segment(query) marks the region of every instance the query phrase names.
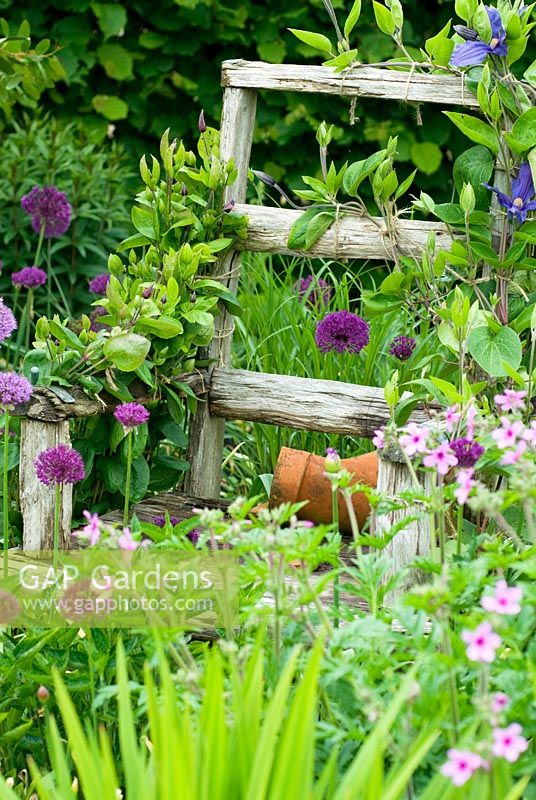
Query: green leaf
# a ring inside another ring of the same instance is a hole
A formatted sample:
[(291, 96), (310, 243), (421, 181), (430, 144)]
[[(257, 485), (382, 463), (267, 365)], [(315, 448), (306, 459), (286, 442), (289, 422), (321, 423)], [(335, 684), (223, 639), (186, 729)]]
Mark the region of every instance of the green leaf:
[(356, 24), (359, 19), (361, 12), (361, 0), (355, 0), (344, 25), (344, 37), (348, 40), (350, 35)]
[(133, 224), (137, 231), (143, 236), (153, 240), (156, 239), (156, 234), (154, 226), (154, 222), (153, 213), (148, 209), (137, 206), (133, 206), (131, 213), (131, 216)]
[(118, 3), (92, 3), (91, 8), (96, 17), (100, 29), (106, 38), (122, 35), (126, 26), (127, 18), (127, 13), (125, 8)]
[[(324, 212), (315, 207), (311, 207), (301, 214), (293, 225), (290, 231), (288, 241), (288, 248), (295, 250), (304, 250), (309, 249), (320, 236), (328, 229), (335, 219), (335, 212)], [(315, 222), (318, 217), (322, 218)], [(308, 226), (312, 226), (310, 230)]]
[(536, 146), (536, 108), (531, 108), (519, 117), (513, 125), (511, 133), (515, 140), (523, 146), (524, 150), (528, 150)]
[(142, 318), (136, 323), (135, 328), (136, 332), (142, 332), (154, 334), (160, 338), (165, 339), (173, 338), (183, 333), (183, 325), (179, 320), (168, 316), (163, 315), (155, 318), (148, 317)]
[(417, 142), (412, 145), (411, 150), (411, 157), (412, 161), (418, 169), (428, 175), (435, 173), (440, 167), (442, 160), (442, 153), (438, 145), (432, 142)]
[(330, 40), (322, 34), (290, 28), (288, 30), (300, 40), (309, 46), (313, 48), (327, 53), (331, 56), (333, 56), (332, 46)]
[(469, 353), (484, 371), (492, 377), (504, 377), (508, 374), (502, 361), (506, 361), (515, 371), (520, 365), (522, 356), (522, 347), (520, 339), (517, 333), (509, 327), (503, 326), (497, 332), (492, 331), (486, 326), (474, 328), (469, 335), (467, 344)]
[(432, 60), (437, 64), (443, 66), (448, 66), (455, 44), (449, 37), (451, 25), (450, 19), (439, 33), (432, 37), (426, 40), (425, 47)]
[(357, 54), (357, 49), (353, 49), (343, 53), (332, 59), (323, 62), (323, 65), (332, 67), (336, 69), (336, 71), (341, 71), (345, 69), (356, 60)]
[(122, 333), (107, 340), (103, 347), (103, 353), (109, 360), (123, 372), (130, 372), (135, 370), (141, 366), (145, 359), (150, 349), (150, 341), (144, 337), (135, 333)]
[(116, 247), (117, 252), (122, 252), (136, 247), (150, 245), (152, 241), (147, 237), (142, 234), (134, 234), (121, 242), (117, 248)]
[(133, 60), (131, 55), (122, 45), (111, 43), (113, 44), (103, 44), (96, 50), (98, 59), (108, 77), (119, 81), (128, 80), (133, 77)]
[(466, 114), (455, 112), (443, 112), (467, 137), (478, 144), (486, 146), (494, 155), (498, 155), (499, 143), (497, 135), (494, 129), (488, 124), (476, 117)]
[(93, 106), (96, 111), (110, 121), (115, 121), (127, 118), (129, 109), (128, 105), (120, 98), (116, 96), (104, 95), (95, 95), (91, 101)]
[(489, 182), (493, 173), (494, 165), (494, 160), (492, 155), (488, 149), (482, 145), (478, 145), (465, 151), (456, 159), (453, 170), (453, 176), (458, 194), (462, 191), (464, 183), (470, 183), (474, 188), (477, 208), (489, 208), (489, 194), (487, 189), (481, 185)]
[(379, 165), (384, 159), (386, 154), (386, 150), (381, 150), (366, 159), (350, 164), (346, 170), (343, 179), (343, 188), (346, 193), (351, 196), (356, 196), (357, 190), (362, 181), (370, 175)]
[(376, 23), (382, 32), (390, 36), (394, 34), (396, 26), (391, 13), (384, 5), (374, 0), (373, 1), (373, 6)]

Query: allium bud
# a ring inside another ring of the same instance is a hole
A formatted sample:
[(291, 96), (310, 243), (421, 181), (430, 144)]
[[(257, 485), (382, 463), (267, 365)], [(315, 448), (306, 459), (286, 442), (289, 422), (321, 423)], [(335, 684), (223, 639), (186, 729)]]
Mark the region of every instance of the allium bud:
[(207, 129), (207, 127), (204, 116), (204, 112), (205, 111), (201, 110), (198, 121), (198, 128), (200, 133), (204, 133)]
[(340, 457), (337, 451), (333, 448), (329, 447), (326, 451), (325, 468), (325, 472), (333, 474), (339, 471), (341, 466), (341, 462)]
[(36, 693), (37, 698), (40, 702), (44, 703), (48, 700), (49, 696), (49, 692), (47, 688), (43, 685), (40, 685)]

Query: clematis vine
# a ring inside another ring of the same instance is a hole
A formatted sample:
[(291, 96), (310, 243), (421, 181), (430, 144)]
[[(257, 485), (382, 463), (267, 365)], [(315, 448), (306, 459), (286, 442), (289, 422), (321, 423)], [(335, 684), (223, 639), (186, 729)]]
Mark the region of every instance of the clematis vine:
[(508, 52), (508, 46), (506, 42), (506, 34), (499, 11), (494, 7), (485, 6), (486, 11), (491, 25), (491, 38), (489, 43), (484, 42), (474, 29), (463, 26), (455, 26), (454, 30), (466, 41), (454, 48), (450, 61), (450, 65), (456, 67), (464, 67), (482, 64), (489, 55), (498, 56), (506, 56)]
[(521, 223), (525, 222), (527, 218), (528, 212), (536, 209), (536, 200), (533, 200), (535, 194), (535, 190), (530, 167), (528, 162), (523, 162), (519, 169), (518, 176), (512, 182), (512, 193), (510, 197), (495, 187), (493, 187), (488, 184), (482, 184), (487, 188), (496, 193), (499, 203), (507, 212), (509, 218)]

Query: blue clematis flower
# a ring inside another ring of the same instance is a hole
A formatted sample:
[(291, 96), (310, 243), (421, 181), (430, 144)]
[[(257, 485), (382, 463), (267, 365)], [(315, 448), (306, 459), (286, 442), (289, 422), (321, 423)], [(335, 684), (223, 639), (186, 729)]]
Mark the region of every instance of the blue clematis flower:
[(499, 11), (493, 7), (485, 6), (491, 26), (491, 39), (489, 43), (484, 42), (473, 29), (462, 26), (455, 26), (456, 32), (464, 38), (465, 42), (455, 47), (450, 60), (450, 65), (456, 67), (475, 66), (483, 63), (488, 55), (507, 56), (508, 46), (506, 42), (506, 34)]
[(512, 195), (508, 196), (497, 188), (486, 184), (482, 184), (487, 188), (496, 193), (499, 203), (507, 212), (510, 219), (514, 219), (521, 223), (525, 222), (528, 212), (536, 209), (536, 201), (531, 199), (535, 194), (535, 190), (530, 167), (527, 162), (523, 162), (520, 166), (518, 176), (512, 182)]

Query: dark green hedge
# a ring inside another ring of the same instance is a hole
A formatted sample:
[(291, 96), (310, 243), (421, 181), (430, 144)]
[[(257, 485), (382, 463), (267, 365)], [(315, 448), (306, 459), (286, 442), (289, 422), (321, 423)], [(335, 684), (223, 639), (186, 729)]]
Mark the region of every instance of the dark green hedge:
[[(28, 17), (35, 37), (49, 37), (62, 47), (60, 55), (69, 81), (48, 92), (44, 100), (45, 109), (68, 118), (82, 114), (87, 124), (104, 132), (109, 122), (115, 126), (115, 134), (137, 154), (152, 149), (164, 129), (170, 126), (173, 137), (190, 136), (195, 129), (199, 110), (203, 106), (209, 125), (217, 122), (221, 108), (220, 65), (223, 59), (239, 57), (275, 61), (318, 63), (318, 58), (287, 31), (288, 26), (332, 33), (321, 0), (265, 0), (125, 0), (121, 3), (69, 0), (0, 0), (1, 13), (10, 21)], [(357, 159), (383, 145), (389, 135), (399, 134), (400, 161), (407, 162), (407, 172), (414, 164), (421, 169), (416, 186), (449, 196), (450, 162), (464, 143), (437, 109), (422, 109), (422, 125), (415, 107), (367, 101), (357, 105), (358, 120), (353, 128), (348, 125), (348, 101), (308, 95), (272, 93), (261, 98), (253, 165), (293, 182), (316, 167), (315, 128), (322, 118), (338, 126), (332, 154), (341, 159)], [(408, 0), (404, 5), (407, 19), (404, 30), (406, 44), (420, 46), (454, 14), (454, 1), (425, 3), (420, 0)], [(363, 62), (377, 61), (393, 55), (392, 41), (378, 31), (373, 21), (372, 4), (366, 0), (355, 38)], [(340, 10), (350, 8), (350, 0), (339, 0), (333, 4)]]

